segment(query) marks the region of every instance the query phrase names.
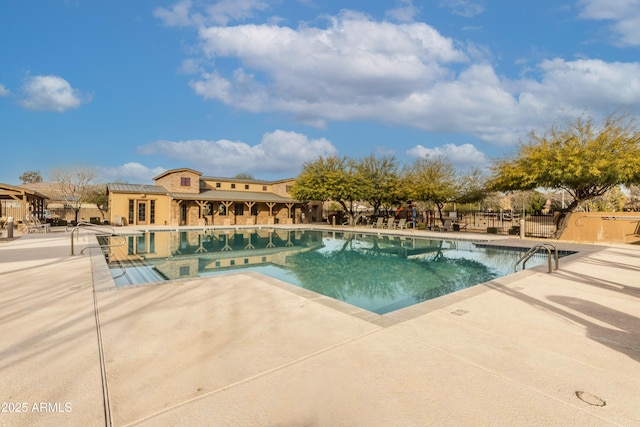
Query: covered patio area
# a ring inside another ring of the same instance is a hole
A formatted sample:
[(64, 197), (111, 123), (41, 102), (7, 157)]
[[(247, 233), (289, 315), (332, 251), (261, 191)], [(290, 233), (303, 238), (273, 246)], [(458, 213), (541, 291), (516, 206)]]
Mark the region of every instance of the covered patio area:
[(46, 204), (47, 196), (38, 192), (21, 187), (0, 183), (0, 226), (5, 227), (8, 218), (13, 217), (15, 225), (23, 223), (28, 219), (28, 215), (33, 215), (40, 220), (44, 220), (44, 213)]

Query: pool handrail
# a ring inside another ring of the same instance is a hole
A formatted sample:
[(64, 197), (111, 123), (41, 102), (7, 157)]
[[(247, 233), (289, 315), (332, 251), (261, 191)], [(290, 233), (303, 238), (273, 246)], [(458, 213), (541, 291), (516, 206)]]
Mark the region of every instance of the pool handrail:
[(528, 260), (540, 250), (546, 250), (548, 255), (548, 272), (551, 273), (553, 272), (551, 254), (552, 249), (554, 250), (555, 266), (555, 270), (559, 270), (559, 259), (558, 248), (554, 244), (550, 243), (544, 243), (533, 247), (527, 251), (515, 264), (513, 270), (517, 272), (518, 265), (522, 262), (522, 269), (524, 270), (526, 266), (526, 261)]
[[(112, 227), (98, 224), (94, 224), (89, 222), (81, 221), (72, 229), (71, 234), (71, 256), (75, 255), (74, 246), (74, 233), (76, 233), (76, 239), (80, 238), (79, 237), (79, 232), (80, 228), (84, 228), (85, 226), (94, 227), (106, 227), (111, 232), (102, 234), (103, 235), (120, 236), (116, 233)], [(125, 240), (122, 235), (123, 239), (123, 243), (120, 245), (115, 245), (118, 246), (124, 245)], [(85, 248), (85, 249), (90, 248), (94, 248), (97, 246), (91, 246)], [(84, 252), (84, 248), (81, 252), (81, 254)], [(98, 234), (97, 232), (93, 234)]]
[(87, 246), (83, 248), (80, 252), (80, 254), (84, 254), (85, 249), (99, 248), (101, 249), (115, 247), (123, 246), (127, 243), (125, 236), (121, 235), (114, 234), (112, 235), (101, 235), (99, 236), (117, 237), (122, 239), (122, 242), (115, 244), (110, 244), (102, 245), (100, 244), (91, 246)]

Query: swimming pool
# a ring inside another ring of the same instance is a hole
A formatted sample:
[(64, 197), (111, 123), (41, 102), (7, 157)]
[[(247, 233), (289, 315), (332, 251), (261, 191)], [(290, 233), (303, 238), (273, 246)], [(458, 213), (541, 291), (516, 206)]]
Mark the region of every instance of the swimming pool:
[[(172, 280), (210, 276), (245, 270), (251, 270), (353, 305), (378, 314), (384, 314), (431, 299), (454, 292), (512, 273), (515, 264), (526, 249), (512, 250), (493, 248), (480, 248), (475, 242), (348, 232), (336, 232), (311, 230), (257, 229), (230, 229), (201, 231), (153, 231), (126, 236), (126, 245), (114, 248), (108, 261), (117, 287)], [(546, 262), (546, 256), (540, 255), (528, 260), (528, 268)]]

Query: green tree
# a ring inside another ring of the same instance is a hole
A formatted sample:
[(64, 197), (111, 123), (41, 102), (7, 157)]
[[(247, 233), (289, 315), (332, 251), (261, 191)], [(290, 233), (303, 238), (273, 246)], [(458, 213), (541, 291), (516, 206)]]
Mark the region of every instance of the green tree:
[(628, 205), (629, 209), (636, 211), (640, 210), (640, 185), (632, 185), (628, 187), (629, 196), (628, 199)]
[(19, 178), (20, 179), (22, 184), (33, 183), (39, 183), (43, 181), (43, 179), (39, 171), (27, 171), (22, 174)]
[(371, 155), (356, 162), (355, 169), (360, 178), (363, 182), (363, 192), (361, 200), (369, 203), (374, 209), (376, 213), (381, 206), (389, 206), (402, 198), (398, 192), (399, 186), (398, 163), (395, 157), (376, 157)]
[(107, 188), (105, 185), (97, 184), (88, 186), (84, 199), (87, 203), (91, 203), (95, 204), (98, 208), (104, 221), (105, 214), (108, 210), (108, 199)]
[(498, 160), (494, 165), (491, 189), (506, 191), (542, 188), (565, 190), (573, 199), (564, 211), (574, 211), (585, 201), (604, 194), (612, 188), (620, 184), (640, 183), (640, 136), (633, 120), (626, 120), (620, 116), (609, 116), (601, 126), (596, 126), (591, 118), (586, 119), (580, 118), (566, 124), (565, 128), (552, 127), (542, 135), (531, 132), (529, 142), (521, 145), (514, 158)]
[(355, 212), (353, 203), (363, 198), (365, 182), (356, 170), (356, 163), (346, 157), (328, 156), (330, 157), (320, 157), (314, 161), (308, 162), (303, 165), (303, 169), (291, 189), (291, 194), (295, 199), (306, 202), (314, 200), (321, 201), (334, 201), (340, 204), (349, 217), (350, 222), (353, 223)]
[(591, 212), (619, 212), (623, 210), (627, 199), (619, 187), (615, 186), (604, 194), (604, 195), (593, 198), (585, 203), (585, 210)]
[(407, 178), (402, 185), (407, 196), (414, 200), (433, 203), (437, 208), (440, 220), (444, 225), (443, 209), (446, 203), (472, 203), (483, 199), (487, 195), (484, 186), (484, 179), (478, 169), (465, 174), (458, 173), (446, 158), (440, 157), (425, 157), (417, 160), (405, 170), (404, 174)]
[(240, 173), (233, 177), (236, 179), (251, 180), (255, 180), (254, 176), (250, 174), (246, 173)]
[(610, 115), (598, 126), (592, 118), (578, 118), (572, 121), (567, 121), (564, 127), (553, 126), (542, 134), (531, 132), (528, 143), (521, 143), (518, 151), (513, 158), (507, 158), (495, 161), (490, 187), (495, 190), (507, 191), (543, 188), (566, 191), (572, 200), (559, 216), (556, 226), (556, 237), (564, 229), (564, 213), (574, 211), (584, 202), (604, 194), (612, 188), (622, 184), (640, 183), (640, 136), (634, 120), (620, 115)]

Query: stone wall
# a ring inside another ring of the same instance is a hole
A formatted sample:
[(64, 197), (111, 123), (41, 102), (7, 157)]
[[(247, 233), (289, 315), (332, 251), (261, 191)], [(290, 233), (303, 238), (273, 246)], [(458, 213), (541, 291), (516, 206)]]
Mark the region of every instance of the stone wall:
[[(156, 180), (156, 185), (164, 187), (170, 192), (199, 194), (200, 190), (200, 175), (190, 171), (187, 170), (168, 174), (159, 179)], [(181, 186), (181, 178), (189, 178), (189, 186)]]

